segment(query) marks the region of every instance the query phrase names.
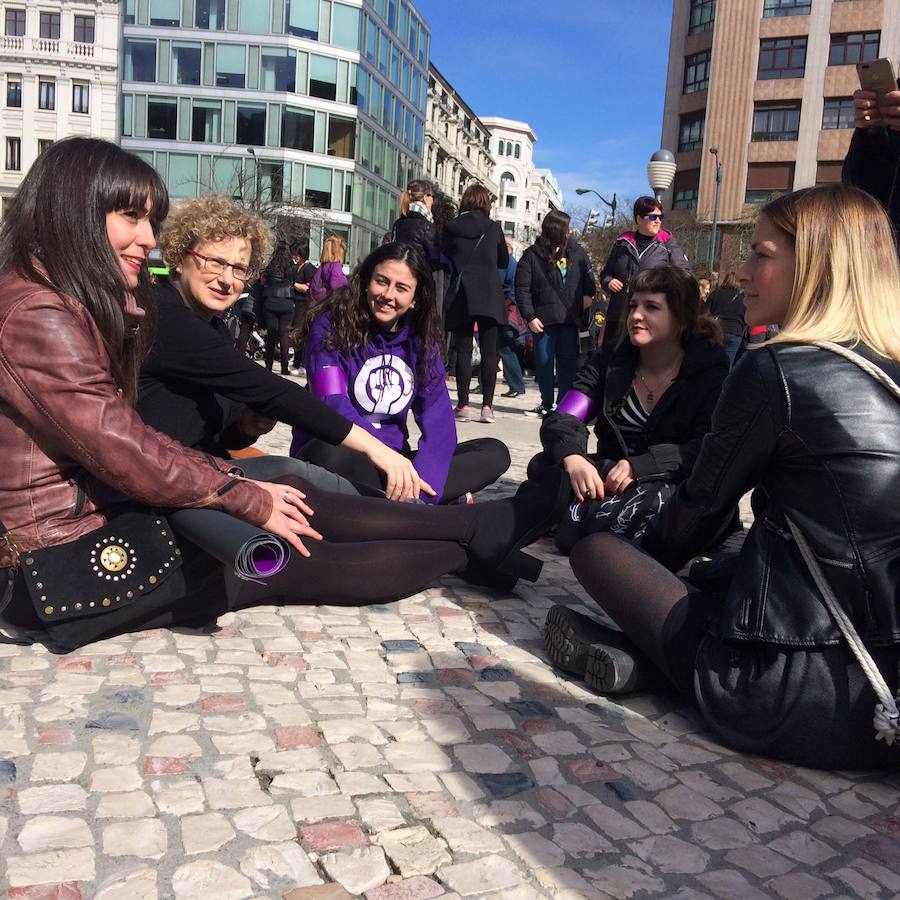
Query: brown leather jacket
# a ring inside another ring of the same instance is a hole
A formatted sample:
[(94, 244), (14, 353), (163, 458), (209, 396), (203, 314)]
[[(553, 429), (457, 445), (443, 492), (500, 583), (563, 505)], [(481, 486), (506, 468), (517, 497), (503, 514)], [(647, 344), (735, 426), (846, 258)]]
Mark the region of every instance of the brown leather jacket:
[[(187, 448), (144, 424), (114, 384), (104, 343), (88, 311), (76, 301), (11, 273), (0, 278), (0, 518), (19, 552), (67, 543), (104, 524), (116, 491), (147, 505), (173, 508), (206, 507), (223, 511), (262, 526), (271, 514), (271, 497), (258, 486), (229, 474), (232, 464)], [(0, 539), (0, 567), (10, 566), (14, 558), (10, 548)]]

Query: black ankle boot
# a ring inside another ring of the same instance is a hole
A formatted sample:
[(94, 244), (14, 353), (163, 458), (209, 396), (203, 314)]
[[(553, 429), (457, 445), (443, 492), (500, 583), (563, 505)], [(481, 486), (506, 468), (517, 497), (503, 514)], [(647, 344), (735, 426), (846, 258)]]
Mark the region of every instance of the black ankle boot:
[(513, 498), (476, 505), (474, 520), (466, 538), (461, 542), (468, 552), (470, 559), (481, 568), (523, 578), (533, 582), (539, 578), (542, 567), (542, 561), (522, 552), (522, 548), (527, 546), (545, 534), (558, 522), (566, 507), (570, 491), (570, 483), (567, 475), (561, 468), (555, 467), (539, 482), (525, 482)]

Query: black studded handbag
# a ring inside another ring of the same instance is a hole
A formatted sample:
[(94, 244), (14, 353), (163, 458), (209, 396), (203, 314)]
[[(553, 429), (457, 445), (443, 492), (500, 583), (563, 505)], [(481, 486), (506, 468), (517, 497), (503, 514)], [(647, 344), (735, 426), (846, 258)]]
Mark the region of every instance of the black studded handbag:
[[(112, 519), (105, 525), (71, 542), (38, 550), (17, 552), (17, 564), (38, 617), (47, 623), (94, 615), (140, 602), (141, 598), (151, 593), (182, 565), (181, 552), (167, 520), (156, 510), (132, 509)], [(11, 549), (15, 550), (14, 543), (4, 535)], [(15, 565), (9, 576), (12, 582)]]

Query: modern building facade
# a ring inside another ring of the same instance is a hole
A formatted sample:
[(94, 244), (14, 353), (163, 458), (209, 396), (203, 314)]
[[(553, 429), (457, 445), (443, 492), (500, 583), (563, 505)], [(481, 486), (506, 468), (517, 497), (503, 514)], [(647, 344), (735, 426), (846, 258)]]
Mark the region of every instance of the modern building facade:
[(0, 171), (0, 196), (4, 209), (40, 151), (59, 138), (74, 134), (93, 135), (116, 141), (118, 135), (117, 108), (121, 16), (120, 3), (106, 0), (75, 0), (71, 2), (23, 0), (4, 0), (0, 5), (0, 128), (3, 156)]
[(675, 151), (678, 168), (673, 188), (664, 199), (669, 207), (695, 210), (701, 222), (713, 217), (716, 182), (716, 158), (709, 151), (715, 147), (722, 165), (718, 221), (735, 224), (753, 217), (757, 205), (777, 193), (837, 180), (852, 132), (852, 94), (859, 85), (854, 63), (885, 55), (900, 63), (900, 0), (674, 0), (662, 146)]
[(504, 232), (513, 238), (516, 252), (531, 244), (540, 232), (542, 219), (550, 209), (562, 209), (563, 198), (555, 178), (550, 170), (536, 168), (533, 159), (533, 150), (538, 138), (528, 123), (499, 117), (483, 117), (481, 121), (491, 132), (490, 144), (497, 164), (496, 172), (499, 184), (499, 193), (491, 215), (502, 224)]
[(345, 237), (351, 265), (377, 245), (396, 217), (400, 190), (422, 170), (430, 31), (408, 0), (124, 0), (124, 21), (121, 120), (122, 145), (150, 161), (162, 174), (175, 198), (219, 191), (253, 202), (275, 219), (286, 237), (309, 237), (311, 258), (317, 258), (324, 235), (335, 233)]
[(466, 187), (472, 183), (481, 183), (496, 197), (498, 193), (498, 186), (494, 176), (495, 161), (492, 156), (489, 130), (445, 77), (432, 63), (429, 67), (429, 83), (425, 138), (425, 177), (433, 181), (439, 190), (458, 203)]

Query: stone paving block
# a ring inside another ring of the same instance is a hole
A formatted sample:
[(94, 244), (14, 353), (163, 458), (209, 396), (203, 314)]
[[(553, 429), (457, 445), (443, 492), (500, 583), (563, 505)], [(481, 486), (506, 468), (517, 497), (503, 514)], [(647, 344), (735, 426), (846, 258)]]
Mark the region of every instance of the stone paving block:
[(34, 885), (41, 885), (74, 882), (93, 881), (95, 876), (95, 854), (92, 848), (54, 850), (22, 856), (11, 856), (6, 859), (6, 876), (12, 888)]
[(394, 882), (389, 882), (366, 892), (366, 900), (427, 900), (446, 895), (440, 884), (429, 878), (422, 876), (414, 876), (414, 877)]
[(369, 840), (356, 823), (348, 820), (333, 822), (300, 827), (300, 837), (302, 845), (309, 851), (321, 853), (330, 850), (335, 850), (363, 846), (368, 844)]
[(342, 886), (334, 883), (295, 888), (287, 892), (284, 896), (284, 900), (352, 900), (352, 895), (347, 892)]
[(367, 846), (341, 852), (326, 853), (319, 859), (327, 875), (339, 883), (352, 894), (363, 894), (383, 884), (391, 874), (382, 849), (375, 846)]
[(307, 856), (294, 841), (262, 845), (252, 848), (243, 857), (240, 864), (240, 870), (267, 891), (273, 882), (290, 884), (296, 886), (317, 885), (322, 883), (322, 879)]
[(327, 819), (342, 818), (353, 816), (356, 811), (352, 799), (348, 796), (335, 794), (326, 796), (314, 797), (314, 796), (291, 800), (291, 815), (295, 822), (317, 823)]
[(361, 797), (355, 801), (359, 817), (368, 830), (373, 833), (401, 827), (407, 824), (406, 819), (396, 803), (390, 799), (374, 797)]
[(33, 758), (31, 777), (31, 782), (51, 781), (68, 782), (77, 780), (83, 771), (87, 761), (87, 755), (81, 751), (53, 753), (49, 752), (36, 754)]
[(172, 889), (177, 900), (194, 900), (205, 897), (221, 900), (243, 900), (252, 896), (253, 892), (250, 880), (234, 869), (215, 860), (202, 859), (177, 867), (172, 878)]
[(421, 826), (401, 828), (383, 832), (376, 837), (376, 842), (383, 848), (388, 859), (405, 879), (415, 875), (431, 875), (441, 866), (452, 862), (452, 858), (447, 852), (447, 846), (444, 842), (433, 837), (427, 829)]
[(795, 864), (783, 856), (763, 846), (749, 846), (728, 851), (725, 856), (725, 860), (730, 864), (741, 868), (757, 877), (766, 878), (786, 873), (795, 868)]
[(467, 772), (476, 773), (504, 773), (512, 766), (512, 759), (499, 748), (491, 744), (474, 744), (456, 747), (454, 753), (462, 766)]
[(156, 900), (159, 896), (157, 885), (157, 874), (154, 868), (139, 868), (123, 874), (116, 874), (104, 880), (98, 887), (94, 900)]
[(782, 877), (771, 879), (765, 886), (787, 900), (815, 900), (815, 898), (832, 895), (832, 887), (822, 879), (814, 877), (806, 873), (793, 873)]
[(181, 819), (181, 839), (184, 852), (188, 855), (192, 855), (216, 851), (235, 838), (236, 834), (229, 821), (220, 813), (211, 813), (194, 816), (189, 816)]
[(108, 825), (103, 828), (102, 839), (103, 853), (109, 856), (135, 856), (145, 859), (159, 859), (166, 855), (168, 844), (167, 833), (164, 825), (159, 819), (138, 819), (130, 821)]
[(27, 821), (18, 834), (18, 842), (23, 852), (28, 853), (57, 849), (94, 847), (94, 838), (88, 825), (83, 819), (49, 815), (47, 816), (37, 816)]
[(490, 885), (494, 891), (508, 890), (516, 887), (523, 879), (520, 869), (512, 862), (499, 855), (493, 855), (471, 862), (460, 863), (442, 868), (438, 873), (439, 879), (451, 889), (463, 897), (478, 896), (483, 893), (485, 885)]
[(562, 867), (566, 860), (566, 852), (560, 847), (537, 832), (527, 832), (518, 834), (505, 836), (505, 841), (520, 860), (527, 870)]
[(29, 815), (82, 810), (86, 807), (87, 793), (80, 785), (70, 784), (60, 784), (25, 789), (18, 792), (17, 796), (19, 811), (22, 815)]
[(715, 897), (732, 897), (750, 900), (768, 900), (771, 896), (770, 894), (756, 889), (748, 882), (743, 874), (734, 870), (725, 869), (707, 872), (696, 876), (697, 880), (707, 887)]

